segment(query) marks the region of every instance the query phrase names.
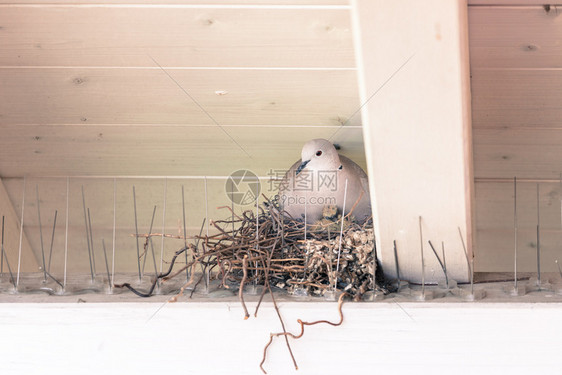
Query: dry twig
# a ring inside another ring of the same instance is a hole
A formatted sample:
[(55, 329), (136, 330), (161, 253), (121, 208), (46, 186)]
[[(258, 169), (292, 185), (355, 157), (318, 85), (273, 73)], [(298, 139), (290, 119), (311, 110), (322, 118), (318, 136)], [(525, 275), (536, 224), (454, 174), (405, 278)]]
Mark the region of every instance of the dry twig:
[[(312, 322), (308, 322), (298, 319), (297, 321), (301, 327), (301, 331), (298, 335), (288, 332), (286, 332), (283, 324), (283, 332), (275, 333), (270, 333), (270, 339), (264, 348), (262, 361), (260, 364), (260, 368), (264, 374), (268, 374), (267, 373), (263, 366), (266, 360), (267, 351), (270, 345), (272, 344), (274, 337), (284, 336), (287, 341), (289, 336), (295, 339), (300, 339), (304, 334), (304, 327), (307, 326), (319, 324), (328, 324), (334, 326), (338, 326), (342, 324), (344, 319), (342, 309), (344, 297), (348, 294), (342, 293), (339, 298), (338, 303), (338, 310), (340, 318), (340, 322), (332, 322), (325, 320), (321, 320)], [(298, 369), (293, 355), (291, 351), (291, 356), (295, 364), (295, 368)]]

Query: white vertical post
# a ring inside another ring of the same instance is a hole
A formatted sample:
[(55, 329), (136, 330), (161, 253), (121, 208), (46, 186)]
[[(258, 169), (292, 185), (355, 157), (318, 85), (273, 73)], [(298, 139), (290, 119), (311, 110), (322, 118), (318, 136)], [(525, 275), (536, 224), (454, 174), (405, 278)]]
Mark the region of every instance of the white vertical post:
[[(457, 226), (467, 233), (467, 249), (472, 255), (472, 204), (473, 186), (467, 17), (467, 5), (465, 0), (405, 0), (401, 1), (381, 0), (353, 0), (352, 4), (354, 41), (356, 50), (364, 137), (377, 246), (384, 271), (391, 274), (395, 272), (393, 260), (393, 240), (399, 240), (403, 254), (400, 270), (402, 279), (419, 282), (422, 276), (417, 255), (418, 231), (418, 216), (424, 217), (424, 236), (453, 244), (458, 243)], [(449, 246), (447, 256), (449, 277), (459, 281), (469, 281), (469, 272), (461, 246)], [(436, 282), (445, 276), (437, 274), (428, 278), (425, 282)], [(435, 259), (427, 259), (427, 267), (439, 267)]]

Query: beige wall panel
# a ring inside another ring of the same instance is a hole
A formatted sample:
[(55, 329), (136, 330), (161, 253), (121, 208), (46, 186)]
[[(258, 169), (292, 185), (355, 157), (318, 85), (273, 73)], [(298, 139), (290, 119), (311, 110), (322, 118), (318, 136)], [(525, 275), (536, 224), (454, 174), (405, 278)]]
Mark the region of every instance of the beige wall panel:
[[(209, 114), (221, 125), (340, 125), (359, 109), (355, 71), (313, 71), (257, 70), (232, 71), (218, 70), (170, 70), (171, 79), (161, 69), (0, 69), (0, 124), (171, 124), (192, 125), (213, 124), (212, 120), (175, 84), (174, 79)], [(356, 125), (361, 122), (358, 115), (351, 122)], [(228, 95), (217, 95), (215, 91), (227, 91)]]
[(503, 70), (474, 70), (472, 74), (472, 96), (473, 122), (474, 128), (493, 127), (560, 127), (560, 118), (562, 118), (562, 109), (559, 96), (562, 88), (562, 70), (533, 70), (525, 71)]
[[(4, 236), (3, 241), (4, 245), (5, 257), (3, 261), (3, 272), (7, 275), (10, 269), (15, 277), (18, 269), (18, 263), (21, 262), (19, 266), (21, 272), (33, 272), (38, 270), (38, 262), (36, 256), (33, 252), (28, 239), (26, 231), (21, 235), (21, 259), (19, 256), (20, 242), (21, 204), (18, 206), (13, 204), (14, 200), (11, 199), (5, 187), (3, 180), (0, 178), (0, 226), (4, 216)], [(21, 201), (21, 193), (18, 195), (17, 193), (12, 195)], [(20, 181), (20, 191), (22, 186)]]
[(151, 6), (112, 7), (38, 6), (34, 7), (9, 6), (0, 8), (0, 43), (3, 47), (0, 56), (0, 66), (87, 66), (156, 67), (150, 56), (163, 66), (174, 67), (322, 67), (353, 68), (354, 64), (350, 27), (350, 18), (348, 9), (307, 7), (239, 8)]
[[(113, 263), (113, 225), (115, 212), (115, 273), (137, 273), (137, 250), (135, 236), (135, 209), (133, 195), (133, 185), (135, 189), (138, 232), (142, 234), (149, 232), (153, 212), (155, 212), (152, 232), (183, 237), (182, 186), (185, 194), (186, 226), (187, 236), (199, 235), (204, 218), (208, 217), (202, 233), (217, 233), (210, 221), (230, 218), (230, 211), (218, 207), (232, 205), (227, 195), (225, 179), (208, 179), (206, 192), (204, 179), (115, 179), (115, 211), (114, 206), (114, 182), (112, 178), (104, 179), (69, 178), (68, 209), (68, 233), (66, 231), (67, 178), (27, 178), (25, 224), (26, 232), (36, 254), (41, 255), (41, 243), (35, 189), (39, 190), (43, 244), (48, 259), (54, 222), (54, 212), (58, 211), (53, 246), (51, 273), (62, 278), (64, 269), (66, 240), (68, 240), (68, 253), (67, 258), (69, 275), (86, 274), (90, 272), (84, 206), (89, 210), (92, 227), (94, 261), (97, 272), (106, 275), (102, 239), (105, 243), (110, 270)], [(162, 247), (161, 237), (155, 237), (153, 241), (158, 271), (162, 253), (164, 269), (175, 252), (183, 246), (183, 240), (166, 238)], [(6, 186), (11, 196), (21, 195), (22, 179), (6, 179)], [(269, 197), (275, 194), (266, 177), (262, 182), (262, 192)], [(151, 254), (144, 267), (147, 273), (155, 273)], [(235, 212), (239, 213), (243, 210), (255, 210), (254, 206), (244, 206), (234, 205)], [(141, 239), (139, 243), (141, 255), (145, 240)], [(164, 220), (164, 195), (166, 199), (166, 211)], [(15, 208), (21, 210), (21, 204), (16, 204)], [(84, 204), (82, 200), (82, 189), (84, 189)]]
[[(476, 206), (477, 234), (475, 256), (475, 262), (476, 271), (483, 272), (512, 272), (514, 268), (515, 229), (514, 206), (514, 186), (512, 182), (498, 183), (481, 182), (476, 184)], [(562, 260), (560, 256), (560, 249), (562, 245), (562, 237), (560, 183), (541, 183), (539, 187), (541, 271), (546, 272), (557, 272), (556, 259)], [(537, 184), (518, 181), (517, 186), (517, 244), (518, 271), (529, 272), (537, 272)]]
[(562, 129), (553, 129), (547, 128), (537, 129), (531, 128), (495, 129), (474, 129), (475, 169), (475, 178), (506, 178), (510, 179), (514, 177), (537, 179), (558, 179), (562, 170)]
[[(469, 33), (471, 66), (474, 71), (485, 68), (512, 69), (517, 68), (562, 68), (562, 44), (560, 44), (560, 36), (562, 32), (562, 8), (552, 5), (547, 12), (542, 3), (534, 6), (520, 7), (499, 6), (495, 7), (469, 7)], [(531, 5), (533, 1), (521, 1), (526, 5)], [(487, 1), (496, 4), (501, 3), (496, 1)], [(510, 6), (516, 1), (509, 1)]]
[[(294, 6), (298, 7), (303, 6), (343, 6), (348, 5), (349, 0), (166, 0), (165, 4), (176, 5), (181, 5), (197, 7), (205, 6), (216, 7), (243, 6), (247, 7), (258, 6), (272, 6), (270, 7)], [(0, 4), (5, 4), (8, 6), (16, 6), (37, 5), (42, 7), (59, 5), (79, 7), (96, 5), (105, 6), (113, 6), (132, 5), (161, 6), (163, 2), (156, 0), (91, 0), (83, 4), (78, 3), (72, 0), (52, 0), (47, 4), (42, 0), (30, 0), (20, 1), (0, 0)]]
[[(363, 148), (361, 128), (317, 127), (290, 128), (248, 127), (227, 127), (222, 129), (215, 125), (187, 127), (169, 126), (16, 126), (2, 127), (3, 135), (0, 140), (0, 175), (7, 177), (23, 176), (111, 175), (140, 176), (150, 175), (163, 176), (213, 175), (225, 176), (241, 168), (249, 169), (262, 176), (266, 176), (271, 169), (286, 169), (299, 159), (302, 146), (307, 140), (315, 138), (331, 138), (342, 146), (341, 153), (351, 158), (365, 168), (366, 164)], [(243, 148), (237, 147), (233, 139)], [(232, 138), (227, 137), (225, 130)]]
[(480, 6), (493, 7), (526, 6), (541, 6), (546, 3), (542, 0), (468, 0), (468, 6)]

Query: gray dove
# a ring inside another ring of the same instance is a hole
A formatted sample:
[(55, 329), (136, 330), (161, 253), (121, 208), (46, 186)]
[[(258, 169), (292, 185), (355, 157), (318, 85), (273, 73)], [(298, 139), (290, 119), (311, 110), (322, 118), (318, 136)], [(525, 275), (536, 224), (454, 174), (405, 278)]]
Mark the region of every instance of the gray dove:
[(358, 223), (363, 223), (372, 215), (367, 175), (360, 166), (348, 158), (339, 154), (332, 143), (324, 139), (314, 139), (307, 142), (302, 148), (301, 159), (292, 165), (285, 175), (280, 184), (279, 193), (279, 202), (282, 209), (294, 219), (306, 219), (308, 224), (313, 224), (322, 219), (326, 208), (330, 206), (336, 206), (340, 215), (344, 204), (344, 196), (346, 181), (347, 179), (347, 193), (345, 199), (345, 215), (347, 215), (357, 201), (357, 204), (352, 214)]

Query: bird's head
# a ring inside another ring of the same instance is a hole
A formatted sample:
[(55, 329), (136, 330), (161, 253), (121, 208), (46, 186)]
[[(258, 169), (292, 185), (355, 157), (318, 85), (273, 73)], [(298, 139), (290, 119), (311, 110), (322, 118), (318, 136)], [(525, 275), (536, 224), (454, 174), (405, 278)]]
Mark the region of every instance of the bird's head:
[(301, 154), (301, 163), (296, 172), (297, 175), (306, 168), (313, 171), (327, 171), (341, 169), (342, 165), (336, 149), (330, 141), (323, 139), (314, 139), (309, 141), (303, 146)]

